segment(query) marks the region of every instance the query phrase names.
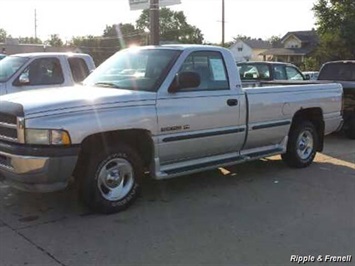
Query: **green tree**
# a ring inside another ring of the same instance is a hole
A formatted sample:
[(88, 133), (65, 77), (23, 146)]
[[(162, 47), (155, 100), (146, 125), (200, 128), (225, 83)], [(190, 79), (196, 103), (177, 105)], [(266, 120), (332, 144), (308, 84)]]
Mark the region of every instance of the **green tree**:
[(320, 67), (319, 63), (317, 59), (313, 57), (306, 57), (302, 65), (300, 67), (302, 71), (315, 71), (319, 69)]
[(0, 43), (4, 43), (6, 39), (7, 35), (8, 37), (6, 30), (5, 30), (1, 28), (0, 29)]
[(320, 43), (316, 53), (316, 57), (321, 63), (327, 61), (343, 59), (355, 58), (355, 0), (318, 0), (316, 4), (312, 7), (316, 18), (317, 31), (320, 38)]
[[(96, 65), (98, 65), (102, 63), (107, 57), (105, 57), (106, 52), (106, 48), (102, 48), (101, 45), (100, 47), (101, 43), (100, 41), (102, 37), (101, 36), (97, 37), (90, 35), (86, 36), (83, 36), (73, 37), (71, 41), (70, 40), (70, 45), (78, 48), (84, 53), (86, 53), (92, 56), (94, 60)], [(110, 50), (111, 54), (115, 52)]]
[(223, 46), (222, 43), (218, 44), (218, 46), (221, 46), (227, 48), (231, 47), (235, 42), (236, 41), (228, 41), (230, 42), (225, 42)]
[(281, 37), (279, 36), (274, 35), (272, 36), (267, 40), (272, 44), (273, 48), (274, 47), (278, 46), (281, 42)]
[(46, 41), (50, 46), (57, 47), (61, 47), (63, 46), (63, 42), (60, 38), (58, 34), (52, 34), (50, 37), (50, 39)]
[(114, 40), (113, 46), (114, 44), (120, 48), (124, 48), (126, 47), (134, 44), (139, 45), (144, 44), (145, 36), (144, 32), (137, 30), (133, 24), (127, 23), (123, 24), (121, 23), (119, 24), (115, 24), (110, 26), (106, 24), (106, 27), (102, 36), (108, 39)]
[(123, 48), (125, 48), (133, 44), (140, 45), (142, 44), (142, 36), (136, 28), (132, 24), (128, 23), (123, 24), (121, 23), (119, 24), (107, 25), (103, 32), (102, 36), (96, 38), (95, 58), (96, 62), (101, 63), (116, 52)]
[(108, 25), (106, 25), (106, 27), (104, 31), (103, 36), (106, 37), (112, 36), (117, 37), (120, 35), (127, 36), (132, 35), (136, 33), (136, 30), (133, 24), (128, 23), (124, 24), (120, 23), (121, 24), (114, 24), (110, 26)]
[[(168, 8), (161, 8), (160, 11), (159, 25), (160, 27), (160, 37), (161, 41), (165, 41), (183, 43), (202, 44), (204, 39), (200, 29), (194, 26), (187, 23), (186, 17), (182, 11), (173, 11)], [(150, 32), (149, 25), (150, 25), (149, 18), (149, 10), (147, 9), (142, 12), (139, 18), (136, 22), (136, 28), (141, 32)]]
[(97, 66), (99, 65), (109, 57), (120, 49), (117, 37), (108, 37), (109, 33), (105, 33), (106, 36), (91, 36), (93, 35), (73, 37), (71, 41), (69, 42), (71, 46), (79, 48), (83, 53), (86, 53), (92, 56)]
[(239, 40), (249, 40), (253, 39), (249, 36), (238, 34), (237, 37), (233, 37), (233, 41), (235, 42)]
[(19, 43), (24, 44), (40, 44), (44, 43), (38, 38), (30, 37), (20, 37), (18, 38), (19, 42)]

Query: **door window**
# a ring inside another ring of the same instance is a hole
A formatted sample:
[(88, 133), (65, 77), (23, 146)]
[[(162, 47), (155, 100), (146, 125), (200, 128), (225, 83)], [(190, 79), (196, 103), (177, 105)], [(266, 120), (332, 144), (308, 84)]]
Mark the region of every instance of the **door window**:
[(277, 80), (287, 80), (287, 78), (285, 70), (283, 66), (279, 65), (274, 65), (276, 66), (273, 66), (274, 75), (274, 79)]
[(28, 79), (28, 85), (46, 85), (63, 84), (64, 80), (62, 69), (59, 60), (56, 58), (40, 58), (42, 59), (37, 59), (30, 63), (30, 64), (22, 73), (18, 79)]
[(229, 90), (229, 84), (228, 77), (224, 61), (222, 55), (218, 52), (214, 52), (195, 52), (190, 55), (185, 61), (178, 73), (185, 72), (195, 72), (199, 74), (201, 80), (200, 84), (197, 88), (191, 89), (187, 89), (188, 91), (203, 90)]
[(296, 68), (288, 66), (286, 66), (287, 79), (290, 80), (302, 80), (304, 79), (302, 75)]

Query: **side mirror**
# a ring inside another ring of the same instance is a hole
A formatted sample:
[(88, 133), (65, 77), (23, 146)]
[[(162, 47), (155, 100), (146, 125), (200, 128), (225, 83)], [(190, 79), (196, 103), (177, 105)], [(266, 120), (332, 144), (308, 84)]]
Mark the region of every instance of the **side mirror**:
[(189, 88), (195, 88), (199, 86), (201, 81), (200, 75), (198, 73), (194, 72), (182, 72), (178, 74), (177, 74), (172, 84), (169, 88), (168, 90), (170, 93), (174, 93), (182, 89)]
[(305, 80), (310, 80), (310, 75), (309, 74), (305, 74), (305, 76), (304, 74)]
[(21, 86), (22, 85), (28, 85), (30, 82), (29, 78), (27, 73), (22, 73), (19, 78), (19, 82), (17, 83)]

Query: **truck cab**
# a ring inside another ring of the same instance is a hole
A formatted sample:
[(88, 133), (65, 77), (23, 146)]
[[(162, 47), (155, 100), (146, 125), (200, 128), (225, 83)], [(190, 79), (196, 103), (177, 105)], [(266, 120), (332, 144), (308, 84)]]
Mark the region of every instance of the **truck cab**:
[(85, 54), (63, 53), (26, 53), (22, 54), (9, 55), (0, 61), (0, 95), (29, 90), (52, 87), (57, 87), (72, 86), (75, 84), (80, 82), (88, 76), (91, 71), (95, 69), (95, 65), (91, 56)]
[(340, 60), (338, 61), (331, 61), (323, 64), (320, 70), (318, 78), (319, 81), (327, 81), (340, 83), (342, 86), (344, 91), (343, 98), (343, 114), (344, 122), (343, 129), (348, 138), (355, 139), (355, 60)]

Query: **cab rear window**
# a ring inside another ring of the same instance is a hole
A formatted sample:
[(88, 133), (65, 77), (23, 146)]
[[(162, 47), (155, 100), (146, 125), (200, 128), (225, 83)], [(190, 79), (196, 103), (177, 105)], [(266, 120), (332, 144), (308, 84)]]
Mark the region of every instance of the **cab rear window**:
[(82, 58), (78, 58), (72, 57), (68, 59), (71, 70), (73, 77), (75, 83), (78, 83), (84, 80), (90, 73), (90, 72), (86, 63)]
[(354, 63), (346, 62), (341, 62), (337, 63), (331, 63), (324, 65), (319, 74), (318, 79), (319, 80), (328, 80), (349, 81), (355, 81), (355, 61)]

